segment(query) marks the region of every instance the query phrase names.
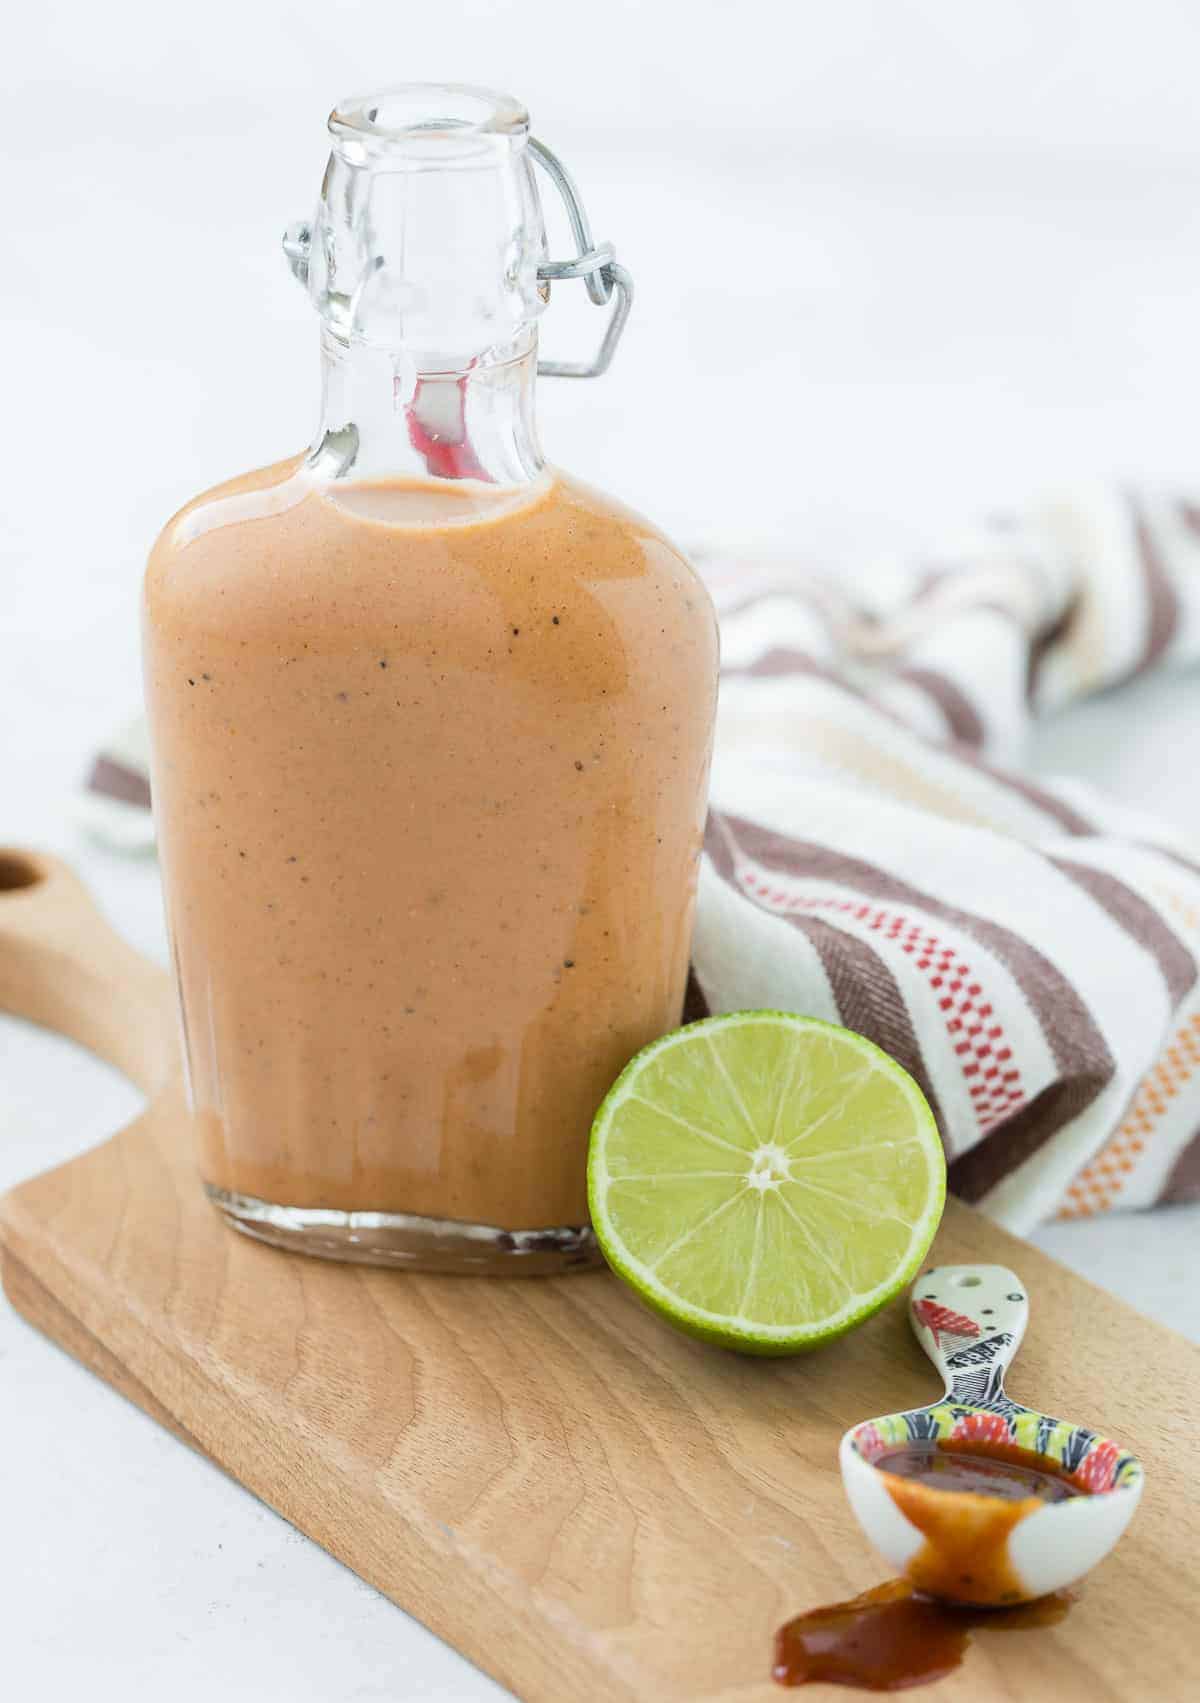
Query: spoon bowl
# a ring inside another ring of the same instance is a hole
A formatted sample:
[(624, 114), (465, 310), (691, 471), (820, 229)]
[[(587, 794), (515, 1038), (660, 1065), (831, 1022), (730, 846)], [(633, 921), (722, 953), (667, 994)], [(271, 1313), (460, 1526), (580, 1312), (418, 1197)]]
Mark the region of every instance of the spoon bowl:
[[(1089, 1428), (1052, 1417), (1014, 1401), (1004, 1390), (1004, 1377), (1025, 1333), (1029, 1307), (1024, 1285), (1009, 1268), (982, 1265), (931, 1267), (917, 1281), (910, 1295), (909, 1316), (915, 1335), (945, 1380), (945, 1396), (929, 1406), (869, 1419), (845, 1432), (838, 1458), (848, 1500), (867, 1538), (920, 1591), (956, 1602), (998, 1607), (1041, 1597), (1076, 1582), (1105, 1557), (1122, 1535), (1140, 1500), (1145, 1474), (1136, 1456)], [(902, 1477), (886, 1468), (888, 1457), (923, 1445), (929, 1450), (1015, 1466), (1032, 1483), (1045, 1475), (1060, 1487), (1064, 1499), (1048, 1501), (1032, 1491), (1016, 1496), (937, 1487), (931, 1479)]]

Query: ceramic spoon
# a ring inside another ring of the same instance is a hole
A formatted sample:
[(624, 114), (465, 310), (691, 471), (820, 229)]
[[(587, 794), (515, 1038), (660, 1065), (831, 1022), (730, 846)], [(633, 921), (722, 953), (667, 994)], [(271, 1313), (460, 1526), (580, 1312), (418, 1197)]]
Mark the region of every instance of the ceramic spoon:
[[(909, 1317), (918, 1340), (944, 1378), (945, 1396), (929, 1406), (865, 1421), (849, 1430), (841, 1441), (839, 1458), (846, 1493), (857, 1519), (873, 1545), (920, 1590), (959, 1602), (1002, 1604), (1030, 1600), (1064, 1588), (1086, 1574), (1112, 1549), (1130, 1521), (1143, 1489), (1143, 1467), (1133, 1455), (1089, 1428), (1053, 1418), (1009, 1398), (1003, 1380), (1023, 1337), (1029, 1315), (1025, 1287), (1013, 1271), (998, 1265), (932, 1267), (919, 1278), (910, 1295)], [(997, 1459), (1015, 1448), (1041, 1458), (1046, 1468), (1087, 1493), (1048, 1503), (1029, 1497), (1016, 1501), (959, 1490), (935, 1488), (927, 1479), (901, 1479), (877, 1466), (891, 1451), (938, 1440), (993, 1448)]]

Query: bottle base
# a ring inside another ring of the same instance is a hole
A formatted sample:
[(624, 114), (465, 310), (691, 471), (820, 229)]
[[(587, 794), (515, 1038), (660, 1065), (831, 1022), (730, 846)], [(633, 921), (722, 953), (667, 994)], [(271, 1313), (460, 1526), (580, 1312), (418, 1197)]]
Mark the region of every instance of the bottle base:
[(417, 1215), (285, 1206), (204, 1184), (208, 1197), (230, 1226), (242, 1234), (275, 1247), (330, 1260), (443, 1274), (498, 1276), (541, 1276), (593, 1268), (603, 1263), (590, 1226), (518, 1230)]

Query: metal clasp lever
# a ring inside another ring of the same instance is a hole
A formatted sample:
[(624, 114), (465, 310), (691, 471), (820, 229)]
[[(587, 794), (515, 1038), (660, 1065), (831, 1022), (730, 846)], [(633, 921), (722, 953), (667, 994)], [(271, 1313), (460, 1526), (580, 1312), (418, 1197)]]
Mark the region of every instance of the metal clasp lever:
[(610, 364), (629, 315), (634, 292), (630, 273), (616, 261), (612, 244), (595, 245), (585, 209), (572, 178), (556, 155), (533, 137), (527, 145), (535, 161), (548, 174), (563, 199), (578, 252), (573, 260), (547, 261), (538, 267), (537, 276), (543, 283), (583, 278), (592, 302), (601, 307), (613, 304), (600, 349), (590, 362), (538, 361), (538, 374), (544, 376), (587, 378), (602, 375)]

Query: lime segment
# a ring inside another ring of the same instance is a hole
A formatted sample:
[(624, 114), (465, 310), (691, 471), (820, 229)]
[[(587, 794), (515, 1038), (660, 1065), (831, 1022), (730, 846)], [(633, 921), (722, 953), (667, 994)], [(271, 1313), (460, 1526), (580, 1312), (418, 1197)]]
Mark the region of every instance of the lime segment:
[(753, 1011), (710, 1018), (671, 1033), (636, 1056), (612, 1088), (594, 1121), (589, 1159), (589, 1199), (596, 1235), (611, 1266), (644, 1300), (682, 1330), (727, 1346), (765, 1355), (808, 1350), (851, 1329), (893, 1297), (915, 1274), (937, 1227), (945, 1197), (945, 1161), (934, 1117), (917, 1084), (894, 1060), (857, 1034), (817, 1020), (781, 1012)]

